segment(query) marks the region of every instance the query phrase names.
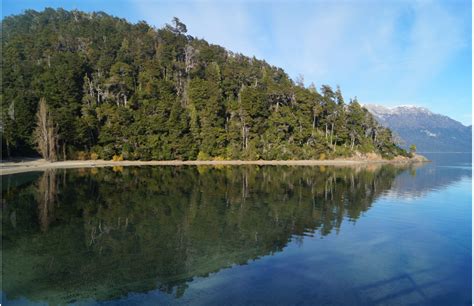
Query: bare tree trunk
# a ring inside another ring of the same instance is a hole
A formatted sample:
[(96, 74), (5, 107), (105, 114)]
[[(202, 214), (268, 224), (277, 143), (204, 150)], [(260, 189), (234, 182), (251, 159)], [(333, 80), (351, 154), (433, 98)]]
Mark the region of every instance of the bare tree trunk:
[(40, 100), (37, 116), (36, 141), (40, 153), (44, 159), (49, 160), (49, 154), (50, 152), (48, 144), (49, 137), (48, 136), (48, 110), (44, 98)]
[(55, 131), (56, 131), (56, 129), (51, 123), (51, 126), (48, 127), (48, 136), (49, 156), (49, 160), (52, 161), (56, 161), (57, 159), (57, 153), (56, 155), (57, 149), (57, 139)]
[(38, 110), (37, 115), (37, 126), (35, 132), (35, 140), (39, 152), (43, 157), (45, 159), (49, 161), (57, 161), (57, 155), (56, 153), (57, 149), (57, 127), (54, 126), (50, 113), (48, 110), (46, 102), (43, 97), (40, 101)]
[(334, 124), (335, 123), (331, 123), (331, 129), (330, 140), (331, 146), (334, 146), (333, 141)]
[(242, 129), (242, 146), (245, 151), (248, 147), (248, 134), (249, 128), (243, 122)]
[(246, 126), (242, 125), (242, 148), (245, 149), (246, 149), (245, 142), (245, 127)]
[(249, 127), (245, 126), (245, 148), (247, 151), (248, 147), (248, 128)]

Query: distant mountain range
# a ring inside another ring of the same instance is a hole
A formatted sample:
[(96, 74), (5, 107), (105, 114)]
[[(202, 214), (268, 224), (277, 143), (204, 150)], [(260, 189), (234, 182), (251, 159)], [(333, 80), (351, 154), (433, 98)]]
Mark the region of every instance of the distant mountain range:
[(402, 147), (407, 148), (412, 144), (416, 144), (418, 152), (471, 152), (471, 147), (472, 136), (471, 134), (472, 126), (466, 126), (455, 120), (443, 115), (434, 113), (426, 108), (414, 106), (401, 106), (390, 108), (379, 105), (367, 104), (363, 106), (378, 120), (380, 124), (391, 129), (396, 134), (395, 139)]

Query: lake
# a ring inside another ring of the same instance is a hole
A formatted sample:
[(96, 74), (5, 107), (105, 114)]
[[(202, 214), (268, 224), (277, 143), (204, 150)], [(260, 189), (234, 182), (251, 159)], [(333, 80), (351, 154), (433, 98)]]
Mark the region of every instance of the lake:
[(2, 297), (4, 305), (153, 305), (157, 304), (234, 305), (471, 305), (471, 154), (427, 154), (434, 162), (422, 165), (375, 165), (351, 167), (298, 166), (163, 166), (63, 169), (2, 176)]

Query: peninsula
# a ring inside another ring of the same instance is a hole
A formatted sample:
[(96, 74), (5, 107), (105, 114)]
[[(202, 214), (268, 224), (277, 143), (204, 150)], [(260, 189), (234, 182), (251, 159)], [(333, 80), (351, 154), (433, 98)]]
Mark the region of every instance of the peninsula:
[(294, 81), (283, 70), (262, 60), (235, 53), (187, 34), (187, 26), (177, 18), (160, 30), (143, 22), (134, 24), (101, 12), (89, 13), (59, 9), (46, 9), (42, 12), (27, 10), (21, 15), (5, 17), (2, 23), (4, 69), (3, 73), (4, 91), (2, 99), (2, 159), (39, 155), (49, 161), (88, 160), (108, 160), (159, 163), (204, 163), (187, 161), (208, 160), (256, 161), (251, 163), (270, 163), (291, 160), (312, 160), (305, 163), (344, 163), (358, 160), (357, 155), (373, 155), (377, 157), (362, 162), (410, 158), (415, 151), (407, 152), (395, 144), (390, 130), (380, 125), (355, 97), (346, 103), (339, 87), (305, 85), (302, 76)]

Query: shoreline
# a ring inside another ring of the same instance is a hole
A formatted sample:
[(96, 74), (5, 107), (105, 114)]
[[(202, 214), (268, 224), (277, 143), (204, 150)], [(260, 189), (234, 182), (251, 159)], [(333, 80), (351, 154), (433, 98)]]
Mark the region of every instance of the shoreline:
[(428, 162), (430, 161), (415, 157), (411, 159), (395, 159), (391, 160), (379, 159), (344, 159), (322, 160), (253, 160), (249, 161), (245, 160), (226, 160), (218, 161), (214, 160), (204, 161), (193, 160), (187, 161), (174, 160), (166, 161), (119, 161), (97, 160), (70, 160), (54, 162), (48, 162), (42, 159), (15, 162), (11, 161), (2, 162), (0, 165), (0, 176), (5, 175), (36, 171), (43, 171), (49, 169), (87, 168), (100, 167), (129, 166), (221, 166), (225, 165), (229, 166), (236, 165), (276, 165), (299, 166), (349, 166), (360, 165), (383, 164), (408, 164)]

